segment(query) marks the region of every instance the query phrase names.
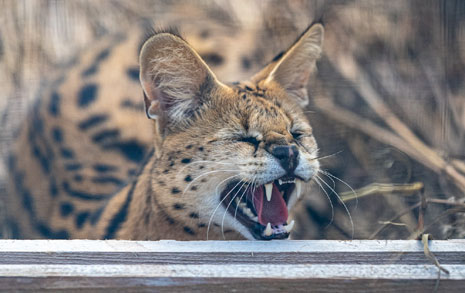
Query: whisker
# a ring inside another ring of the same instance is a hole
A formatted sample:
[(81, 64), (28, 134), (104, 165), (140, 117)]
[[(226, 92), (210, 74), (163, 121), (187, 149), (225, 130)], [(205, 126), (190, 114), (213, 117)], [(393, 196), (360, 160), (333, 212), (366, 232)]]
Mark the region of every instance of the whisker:
[(294, 142), (295, 142), (301, 147), (308, 153), (310, 154), (311, 152), (309, 149), (308, 150), (306, 146), (305, 146), (297, 140), (294, 140)]
[(330, 197), (326, 190), (323, 187), (319, 181), (318, 178), (315, 178), (315, 181), (319, 186), (322, 190), (326, 196), (328, 200), (331, 207), (331, 218), (330, 222), (326, 225), (324, 229), (325, 229), (330, 226), (333, 222), (334, 218), (334, 207)]
[(325, 184), (337, 197), (343, 206), (348, 215), (349, 219), (351, 223), (351, 229), (352, 231), (351, 236), (353, 240), (354, 235), (354, 225), (352, 217), (346, 205), (337, 192), (320, 177), (316, 174), (314, 175), (321, 180), (323, 184)]
[(237, 175), (234, 175), (223, 180), (219, 183), (217, 185), (215, 189), (215, 194), (219, 195), (218, 190), (221, 185), (221, 184), (230, 179), (241, 175), (239, 174), (235, 174)]
[(221, 228), (222, 236), (224, 240), (226, 240), (224, 234), (224, 223), (225, 217), (228, 211), (229, 206), (230, 206), (236, 197), (237, 195), (247, 182), (248, 181), (244, 181), (244, 182), (237, 191), (232, 198), (228, 204), (226, 208), (222, 219)]
[(313, 159), (315, 160), (319, 160), (324, 159), (335, 156), (341, 153), (342, 153), (342, 151), (338, 151), (332, 154), (327, 155), (315, 158)]
[(335, 181), (321, 170), (318, 170), (316, 171), (324, 175), (330, 180), (331, 180), (331, 181), (333, 185), (334, 190), (336, 188), (335, 185)]
[[(239, 174), (235, 174), (237, 175), (233, 175), (229, 177), (228, 177), (217, 184), (216, 188), (215, 189), (215, 195), (219, 194), (218, 193), (218, 189), (221, 185), (222, 183), (231, 179), (235, 177), (242, 176)], [(199, 214), (200, 214), (201, 207), (198, 208)], [(200, 222), (200, 219), (199, 220)]]
[(318, 112), (312, 110), (308, 110), (306, 111), (301, 112), (304, 114), (308, 113), (313, 114)]
[[(239, 202), (242, 201), (243, 196), (245, 195), (248, 188), (251, 187), (252, 187), (251, 190), (252, 190), (256, 176), (254, 176), (251, 182), (247, 187), (245, 191), (241, 196), (239, 199)], [(234, 214), (234, 218), (236, 219), (238, 207), (238, 205), (236, 205), (235, 213)]]
[(254, 201), (255, 191), (257, 187), (256, 182), (255, 182), (252, 193), (252, 204), (256, 212), (258, 210), (256, 209)]
[(347, 183), (343, 180), (332, 174), (328, 171), (322, 170), (320, 170), (320, 172), (339, 181), (348, 187), (352, 192), (355, 195), (356, 199), (355, 209), (357, 208), (358, 204), (358, 195), (356, 191)]
[[(209, 238), (209, 232), (211, 225), (212, 220), (217, 210), (221, 205), (222, 203), (227, 197), (242, 181), (241, 179), (225, 196), (219, 203), (213, 212), (209, 220), (207, 230), (207, 241)], [(218, 194), (215, 195), (218, 196)]]

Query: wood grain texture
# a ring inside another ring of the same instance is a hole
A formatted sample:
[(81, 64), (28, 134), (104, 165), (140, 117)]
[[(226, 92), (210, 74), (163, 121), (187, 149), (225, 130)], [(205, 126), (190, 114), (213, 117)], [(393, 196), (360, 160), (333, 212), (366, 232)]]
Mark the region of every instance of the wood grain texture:
[[(245, 292), (269, 291), (326, 292), (355, 291), (377, 291), (382, 292), (405, 291), (432, 291), (437, 281), (438, 270), (424, 255), (421, 241), (273, 241), (269, 242), (247, 241), (201, 241), (191, 242), (163, 241), (151, 242), (147, 241), (33, 240), (0, 240), (0, 290), (30, 290), (35, 291), (48, 290), (132, 292), (157, 291), (205, 291), (210, 292), (239, 290)], [(441, 264), (450, 271), (449, 275), (441, 273), (438, 291), (465, 292), (465, 240), (445, 241), (431, 241), (429, 245)]]

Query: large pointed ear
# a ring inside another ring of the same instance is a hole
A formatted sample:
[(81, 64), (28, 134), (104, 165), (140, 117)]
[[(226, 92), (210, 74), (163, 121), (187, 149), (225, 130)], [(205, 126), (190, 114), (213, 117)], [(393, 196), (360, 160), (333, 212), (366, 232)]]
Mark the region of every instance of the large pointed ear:
[(163, 128), (168, 125), (176, 125), (188, 123), (193, 117), (196, 111), (203, 103), (206, 96), (206, 91), (210, 90), (218, 84), (216, 78), (206, 64), (194, 50), (194, 49), (178, 36), (168, 33), (161, 33), (153, 36), (145, 42), (141, 50), (140, 57), (140, 79), (144, 92), (144, 97), (147, 116), (151, 119), (156, 120), (159, 128)]
[(316, 61), (321, 54), (324, 35), (324, 29), (322, 25), (318, 23), (308, 28), (297, 41), (283, 54), (281, 58), (277, 60), (274, 66), (271, 66), (271, 70), (265, 79), (265, 83), (276, 82), (284, 88), (291, 97), (295, 99), (298, 104), (305, 107), (308, 103), (307, 84), (311, 74), (315, 67)]

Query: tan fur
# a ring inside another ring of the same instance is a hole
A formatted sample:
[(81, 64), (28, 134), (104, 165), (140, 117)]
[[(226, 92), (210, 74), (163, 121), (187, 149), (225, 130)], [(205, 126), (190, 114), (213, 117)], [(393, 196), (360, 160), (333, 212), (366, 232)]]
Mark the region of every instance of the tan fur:
[[(270, 154), (275, 146), (296, 145), (300, 151), (299, 164), (296, 171), (308, 183), (303, 187), (308, 190), (313, 174), (318, 171), (317, 147), (309, 124), (300, 107), (307, 102), (306, 85), (322, 46), (323, 27), (315, 24), (282, 58), (272, 63), (250, 80), (240, 84), (228, 86), (220, 82), (194, 49), (179, 37), (169, 34), (158, 34), (147, 41), (142, 50), (140, 60), (140, 77), (145, 96), (145, 105), (150, 121), (140, 110), (134, 111), (121, 104), (142, 105), (144, 100), (140, 86), (132, 80), (124, 80), (96, 74), (84, 78), (82, 73), (89, 66), (79, 65), (61, 82), (44, 94), (46, 98), (31, 112), (31, 118), (20, 131), (15, 150), (10, 161), (11, 185), (10, 210), (24, 210), (25, 216), (10, 215), (11, 222), (18, 226), (20, 237), (79, 238), (162, 239), (208, 239), (230, 239), (252, 238), (251, 233), (219, 205), (219, 194), (233, 178), (260, 185), (284, 175), (275, 158)], [(101, 50), (111, 47), (107, 62), (98, 64), (97, 69), (117, 74), (130, 68), (137, 68), (125, 52), (137, 50), (135, 38), (127, 40), (115, 39), (102, 46)], [(80, 97), (87, 84), (107, 84), (107, 79), (116, 81), (108, 87), (98, 87), (98, 96), (90, 100)], [(134, 142), (145, 150), (146, 158), (132, 158), (121, 148), (123, 143)], [(105, 121), (86, 127), (84, 121), (103, 113), (108, 116)], [(54, 91), (60, 95), (59, 115), (52, 115)], [(256, 153), (253, 146), (239, 139), (252, 136), (261, 141)], [(72, 158), (63, 157), (63, 148), (69, 148), (77, 155)], [(86, 60), (96, 60), (96, 54), (82, 56)], [(295, 133), (305, 135), (296, 143)], [(103, 172), (103, 166), (115, 168)], [(114, 184), (117, 179), (123, 181), (123, 185)], [(83, 87), (79, 81), (82, 77), (85, 81)], [(155, 146), (155, 152), (148, 151)], [(74, 170), (70, 164), (78, 166)], [(56, 129), (62, 130), (59, 136)]]

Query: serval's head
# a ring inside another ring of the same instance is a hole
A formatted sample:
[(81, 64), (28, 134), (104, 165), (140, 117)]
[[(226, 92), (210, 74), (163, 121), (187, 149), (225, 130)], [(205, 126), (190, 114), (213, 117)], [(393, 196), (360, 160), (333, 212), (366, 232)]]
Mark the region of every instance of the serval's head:
[(303, 112), (303, 108), (308, 102), (307, 85), (321, 51), (324, 31), (322, 24), (314, 24), (285, 52), (279, 55), (261, 71), (248, 81), (229, 85), (221, 83), (192, 47), (179, 37), (168, 33), (158, 33), (145, 42), (140, 55), (140, 79), (144, 91), (147, 116), (155, 121), (155, 145), (158, 164), (152, 175), (152, 185), (159, 195), (158, 202), (174, 220), (194, 224), (199, 230), (218, 236), (225, 229), (233, 229), (249, 239), (286, 239), (294, 224), (288, 217), (289, 212), (299, 198), (307, 193), (310, 181), (319, 169), (317, 157), (317, 145), (309, 122)]

